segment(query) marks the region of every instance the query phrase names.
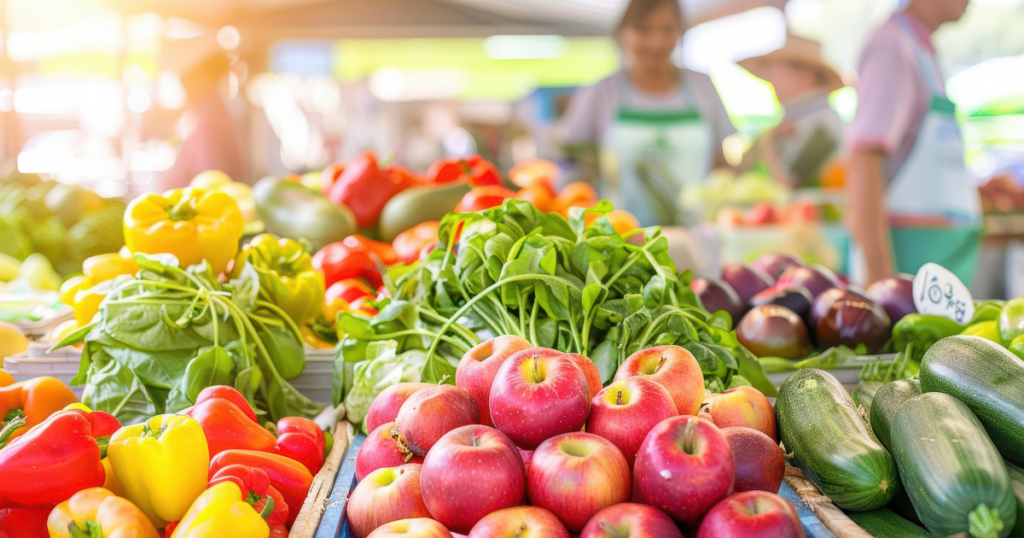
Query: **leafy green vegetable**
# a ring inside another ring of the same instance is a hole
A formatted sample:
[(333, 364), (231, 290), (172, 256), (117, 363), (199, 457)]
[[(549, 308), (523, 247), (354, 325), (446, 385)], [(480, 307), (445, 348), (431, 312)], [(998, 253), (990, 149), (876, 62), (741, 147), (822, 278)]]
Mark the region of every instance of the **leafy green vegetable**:
[(354, 383), (345, 397), (346, 418), (356, 424), (363, 422), (370, 405), (379, 393), (391, 385), (404, 382), (419, 382), (426, 357), (422, 349), (413, 349), (400, 354), (396, 354), (398, 346), (396, 341), (373, 342), (368, 349), (368, 358), (354, 367)]
[(204, 265), (181, 270), (173, 256), (135, 254), (140, 271), (135, 279), (124, 275), (112, 282), (112, 290), (102, 304), (97, 321), (66, 336), (55, 348), (85, 342), (80, 369), (72, 384), (85, 385), (82, 401), (94, 409), (110, 412), (126, 424), (139, 422), (155, 414), (170, 413), (192, 406), (201, 389), (218, 384), (233, 385), (262, 413), (268, 413), (274, 421), (285, 416), (314, 416), (320, 409), (286, 382), (276, 365), (305, 364), (301, 336), (289, 327), (287, 319), (276, 307), (255, 299), (259, 280), (254, 270), (242, 270), (239, 278), (221, 285)]
[[(454, 382), (455, 366), (462, 354), (482, 339), (497, 335), (519, 335), (535, 345), (591, 357), (606, 383), (629, 355), (648, 346), (675, 344), (690, 350), (701, 364), (708, 390), (717, 391), (753, 381), (772, 388), (756, 360), (748, 362), (724, 312), (712, 315), (704, 310), (689, 286), (692, 277), (689, 271), (678, 273), (668, 253), (668, 242), (658, 227), (644, 229), (642, 246), (618, 234), (605, 216), (613, 207), (606, 200), (591, 209), (572, 209), (569, 219), (539, 211), (530, 202), (508, 199), (503, 206), (476, 213), (449, 214), (441, 221), (439, 239), (450, 248), (434, 250), (425, 261), (390, 272), (385, 279), (393, 299), (379, 301), (380, 314), (372, 319), (344, 313), (338, 316), (338, 332), (347, 335), (341, 341), (336, 370), (348, 363), (356, 363), (356, 386), (364, 360), (377, 360), (379, 351), (371, 351), (371, 345), (383, 341), (393, 341), (396, 357), (411, 350), (421, 351), (425, 359), (421, 377), (426, 383)], [(343, 394), (344, 373), (335, 371), (335, 400)], [(750, 372), (733, 383), (741, 364)], [(598, 215), (592, 226), (584, 226), (588, 214)]]

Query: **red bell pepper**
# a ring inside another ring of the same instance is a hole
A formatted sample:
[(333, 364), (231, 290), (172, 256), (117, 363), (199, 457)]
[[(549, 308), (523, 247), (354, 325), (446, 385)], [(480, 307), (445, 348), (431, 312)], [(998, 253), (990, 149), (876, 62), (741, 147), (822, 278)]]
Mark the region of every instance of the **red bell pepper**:
[(493, 186), (474, 187), (468, 194), (467, 192), (455, 209), (455, 213), (480, 211), (499, 206), (507, 199), (516, 198), (516, 192), (504, 187), (491, 185)]
[(328, 191), (327, 196), (333, 202), (344, 205), (352, 211), (360, 228), (368, 228), (375, 225), (386, 203), (398, 193), (417, 184), (411, 175), (400, 173), (393, 173), (381, 169), (374, 154), (370, 152), (365, 152), (347, 163), (337, 180)]
[(50, 538), (47, 526), (47, 520), (52, 508), (47, 506), (45, 507), (19, 508), (11, 508), (0, 510), (0, 538)]
[(425, 184), (430, 185), (439, 185), (458, 182), (466, 182), (473, 186), (501, 185), (502, 181), (496, 167), (478, 155), (474, 155), (465, 159), (441, 159), (435, 162), (428, 170), (425, 176)]
[(236, 464), (223, 467), (214, 474), (209, 482), (208, 487), (224, 482), (233, 482), (239, 487), (247, 501), (252, 505), (256, 512), (262, 513), (268, 502), (268, 498), (273, 499), (274, 503), (270, 514), (264, 518), (273, 531), (274, 526), (285, 526), (293, 509), (289, 507), (282, 494), (271, 485), (269, 476), (262, 469)]
[(357, 299), (368, 296), (372, 297), (374, 294), (373, 288), (360, 279), (352, 278), (339, 280), (329, 287), (326, 291), (325, 296), (325, 300), (328, 304), (332, 303), (335, 299), (341, 298), (346, 303), (350, 304)]
[(331, 188), (341, 175), (345, 168), (345, 163), (331, 163), (324, 168), (321, 173), (321, 191), (325, 196), (329, 193)]
[(237, 464), (261, 469), (267, 474), (273, 487), (280, 492), (289, 508), (289, 512), (287, 524), (289, 528), (294, 522), (312, 484), (313, 476), (305, 466), (289, 458), (275, 454), (248, 450), (227, 450), (212, 458), (209, 473), (211, 477), (227, 466)]
[(371, 283), (373, 287), (378, 287), (383, 283), (382, 272), (382, 266), (397, 264), (397, 257), (391, 245), (378, 241), (374, 241), (358, 235), (352, 235), (339, 242), (329, 244), (316, 253), (312, 260), (314, 268), (324, 273), (326, 285), (331, 286), (342, 279), (359, 278), (365, 279)]
[(392, 244), (399, 261), (408, 264), (413, 263), (421, 259), (424, 249), (429, 247), (431, 251), (438, 240), (439, 221), (427, 221), (399, 234), (394, 240)]
[(365, 297), (361, 297), (350, 303), (349, 309), (349, 313), (362, 315), (366, 317), (372, 317), (377, 315), (379, 311), (370, 305), (370, 301), (374, 301), (376, 298), (372, 296), (367, 296)]
[(198, 396), (196, 402), (197, 405), (212, 399), (221, 399), (228, 400), (236, 404), (252, 422), (258, 422), (256, 414), (249, 403), (239, 391), (229, 386), (217, 385), (208, 387), (202, 390)]
[(247, 401), (242, 408), (230, 399), (214, 398), (202, 402), (193, 407), (187, 414), (199, 422), (205, 434), (211, 457), (226, 450), (241, 449), (269, 452), (273, 450), (277, 441), (272, 433), (247, 416), (246, 409), (252, 411)]
[(103, 486), (107, 475), (101, 461), (102, 450), (98, 438), (108, 437), (120, 428), (120, 423), (113, 416), (103, 412), (89, 412), (73, 409), (56, 413), (7, 445), (0, 452), (0, 508), (50, 506), (63, 502), (82, 489)]
[(278, 439), (274, 449), (275, 453), (288, 457), (303, 464), (312, 474), (316, 474), (323, 465), (325, 457), (325, 438), (324, 433), (316, 423), (311, 420), (300, 417), (285, 417), (277, 422)]

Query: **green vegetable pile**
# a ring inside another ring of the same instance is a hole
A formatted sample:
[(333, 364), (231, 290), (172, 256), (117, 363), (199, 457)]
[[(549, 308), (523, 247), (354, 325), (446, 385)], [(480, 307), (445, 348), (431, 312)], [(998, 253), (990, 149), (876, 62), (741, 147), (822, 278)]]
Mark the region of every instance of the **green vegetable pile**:
[(177, 412), (192, 405), (201, 390), (211, 385), (229, 385), (241, 391), (257, 410), (274, 421), (287, 416), (313, 416), (321, 409), (285, 381), (301, 373), (305, 362), (304, 345), (297, 326), (277, 306), (260, 298), (259, 274), (248, 262), (233, 280), (220, 284), (206, 263), (182, 270), (173, 256), (135, 254), (140, 271), (134, 279), (126, 276), (116, 279), (94, 322), (66, 336), (55, 348), (85, 342), (79, 371), (71, 384), (84, 385), (83, 402), (92, 408), (113, 414), (124, 424), (136, 423), (157, 414)]
[(126, 205), (119, 200), (102, 198), (86, 189), (53, 181), (42, 181), (37, 175), (15, 173), (0, 179), (0, 252), (22, 261), (33, 253), (43, 254), (49, 260), (61, 276), (81, 272), (82, 262), (90, 256), (118, 251), (123, 245), (122, 220)]
[[(338, 316), (338, 331), (347, 335), (341, 341), (335, 366), (334, 403), (344, 400), (350, 420), (358, 423), (375, 396), (387, 386), (401, 381), (454, 382), (455, 365), (468, 349), (492, 335), (518, 335), (538, 346), (585, 355), (594, 361), (605, 383), (610, 381), (621, 363), (636, 350), (673, 343), (689, 350), (701, 365), (707, 389), (718, 392), (734, 386), (753, 384), (771, 397), (776, 393), (754, 357), (738, 343), (727, 312), (707, 313), (690, 288), (691, 272), (678, 273), (668, 254), (668, 242), (657, 226), (634, 232), (643, 235), (642, 246), (631, 244), (628, 237), (619, 236), (604, 215), (613, 209), (606, 200), (589, 210), (573, 209), (568, 220), (556, 214), (543, 213), (524, 200), (507, 200), (503, 206), (476, 213), (449, 213), (441, 222), (439, 239), (450, 248), (435, 250), (426, 261), (393, 269), (386, 278), (393, 299), (379, 302), (380, 313), (371, 319), (344, 313)], [(584, 224), (589, 213), (598, 217), (590, 227)]]

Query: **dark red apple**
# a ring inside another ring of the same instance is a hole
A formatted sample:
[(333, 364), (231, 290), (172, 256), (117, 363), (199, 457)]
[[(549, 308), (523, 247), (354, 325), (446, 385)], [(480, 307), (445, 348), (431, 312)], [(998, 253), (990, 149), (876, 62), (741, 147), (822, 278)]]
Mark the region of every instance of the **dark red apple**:
[(490, 514), (479, 521), (466, 538), (569, 538), (570, 536), (564, 525), (550, 511), (534, 506), (523, 506), (521, 507), (507, 508)]
[(396, 467), (377, 469), (362, 480), (351, 493), (346, 510), (349, 526), (355, 538), (365, 538), (375, 529), (387, 523), (404, 519), (430, 517), (420, 492), (420, 464), (408, 464)]
[(623, 454), (609, 441), (592, 433), (575, 432), (558, 435), (542, 443), (535, 452), (528, 477), (528, 490), (531, 504), (548, 510), (557, 516), (571, 533), (579, 533), (594, 514), (606, 507), (630, 500), (630, 471)]
[(883, 307), (890, 318), (891, 323), (895, 324), (906, 315), (917, 312), (913, 297), (913, 280), (899, 276), (894, 276), (881, 279), (870, 285), (866, 291), (867, 297), (875, 301)]
[(633, 501), (661, 509), (678, 522), (693, 526), (719, 501), (727, 496), (733, 485), (735, 469), (729, 446), (721, 432), (714, 424), (704, 419), (691, 416), (679, 416), (664, 420), (651, 430), (638, 453), (633, 474)]
[(401, 407), (396, 422), (402, 441), (408, 449), (418, 456), (424, 457), (437, 440), (450, 431), (462, 426), (480, 423), (479, 409), (473, 397), (466, 391), (451, 385), (438, 385), (423, 389), (413, 394)]
[(578, 538), (684, 538), (682, 533), (671, 518), (663, 512), (653, 507), (635, 503), (621, 503), (606, 508), (594, 515), (581, 532)]
[(636, 454), (648, 433), (655, 425), (665, 419), (678, 415), (677, 409), (668, 392), (662, 386), (648, 378), (642, 377), (628, 377), (614, 382), (600, 392), (592, 400), (591, 412), (585, 431), (609, 439), (621, 452), (632, 470)]
[(423, 459), (413, 454), (399, 443), (399, 436), (396, 423), (392, 422), (379, 426), (368, 435), (358, 451), (355, 461), (355, 470), (357, 482), (361, 482), (365, 476), (380, 468), (395, 467), (408, 463), (422, 463)]
[(711, 313), (724, 310), (732, 317), (734, 327), (746, 310), (746, 306), (729, 284), (719, 279), (702, 279), (691, 281), (691, 288), (699, 298), (704, 309)]
[(384, 389), (372, 402), (365, 418), (367, 431), (372, 432), (383, 424), (396, 421), (400, 408), (411, 395), (422, 389), (433, 386), (427, 383), (398, 383)]
[(505, 508), (522, 505), (526, 491), (526, 473), (523, 461), (511, 440), (499, 431), (482, 425), (469, 425), (450, 431), (435, 444), (424, 460), (420, 481), (423, 499), (432, 516), (450, 530), (468, 533), (478, 521), (489, 513)]
[(481, 423), (487, 426), (493, 426), (490, 416), (488, 401), (491, 387), (494, 378), (501, 365), (516, 352), (533, 347), (530, 342), (520, 337), (510, 335), (490, 339), (475, 346), (464, 355), (457, 367), (455, 377), (456, 386), (465, 390), (471, 394), (480, 409)]
[(891, 323), (886, 311), (878, 304), (858, 294), (848, 292), (832, 303), (828, 311), (817, 325), (816, 334), (819, 347), (823, 349), (842, 345), (855, 349), (860, 343), (865, 345), (869, 354), (877, 353), (889, 339), (891, 334)]
[(753, 354), (758, 357), (778, 357), (793, 359), (803, 358), (813, 352), (806, 326), (801, 318), (785, 307), (774, 305), (765, 305), (754, 308), (744, 316), (736, 330), (737, 339)]
[(748, 305), (751, 298), (758, 293), (772, 286), (775, 280), (763, 271), (747, 265), (731, 265), (723, 268), (721, 275), (722, 280), (729, 284), (737, 294), (744, 305)]
[(798, 258), (789, 254), (773, 253), (769, 253), (761, 256), (750, 265), (753, 267), (762, 270), (774, 280), (777, 280), (785, 271), (791, 267), (801, 267), (805, 266), (804, 262)]
[(794, 507), (786, 500), (773, 493), (761, 491), (749, 491), (733, 495), (723, 500), (708, 512), (700, 527), (697, 538), (805, 538), (804, 530)]
[(489, 404), (492, 419), (497, 429), (508, 436), (518, 447), (533, 450), (545, 440), (561, 433), (578, 431), (584, 426), (590, 410), (589, 386), (585, 375), (571, 358), (556, 350), (541, 348), (533, 348), (516, 353), (501, 366), (492, 386)]
[(815, 298), (822, 293), (831, 288), (836, 287), (843, 287), (838, 279), (832, 271), (820, 265), (816, 265), (811, 267), (792, 267), (786, 270), (778, 279), (777, 284), (780, 288), (788, 288), (796, 286), (800, 286), (804, 288)]
[(722, 427), (722, 432), (732, 452), (735, 465), (734, 491), (739, 492), (758, 490), (774, 493), (778, 492), (782, 482), (785, 469), (784, 455), (779, 445), (765, 434), (755, 429), (746, 427)]

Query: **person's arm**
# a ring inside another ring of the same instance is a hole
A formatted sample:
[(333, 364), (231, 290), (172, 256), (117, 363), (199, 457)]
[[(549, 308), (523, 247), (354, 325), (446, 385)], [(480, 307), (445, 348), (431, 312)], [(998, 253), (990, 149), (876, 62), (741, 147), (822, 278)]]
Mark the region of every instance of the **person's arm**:
[(866, 271), (864, 284), (867, 285), (894, 273), (890, 241), (888, 216), (884, 204), (884, 153), (877, 150), (854, 150), (850, 156), (846, 190), (849, 201), (849, 226), (854, 239), (863, 253)]

